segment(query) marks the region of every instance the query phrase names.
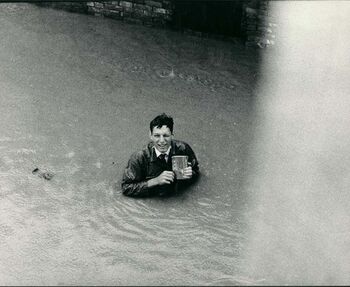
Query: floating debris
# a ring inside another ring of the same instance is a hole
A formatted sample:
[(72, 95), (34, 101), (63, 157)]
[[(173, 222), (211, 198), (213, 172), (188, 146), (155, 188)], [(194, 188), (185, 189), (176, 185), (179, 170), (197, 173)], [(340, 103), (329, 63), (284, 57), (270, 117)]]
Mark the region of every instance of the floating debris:
[(42, 171), (38, 168), (35, 168), (32, 172), (33, 175), (37, 175), (41, 178), (43, 178), (47, 180), (51, 180), (53, 178), (54, 174), (53, 172), (47, 171)]
[(53, 178), (54, 174), (51, 172), (44, 172), (42, 175), (43, 178), (47, 180), (51, 180)]

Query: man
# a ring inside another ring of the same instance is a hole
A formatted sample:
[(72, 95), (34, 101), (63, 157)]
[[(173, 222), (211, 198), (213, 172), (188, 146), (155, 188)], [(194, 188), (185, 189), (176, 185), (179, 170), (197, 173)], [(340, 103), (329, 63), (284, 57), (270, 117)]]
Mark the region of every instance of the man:
[[(192, 149), (187, 143), (173, 139), (173, 118), (163, 113), (155, 118), (150, 122), (150, 130), (149, 135), (151, 140), (144, 149), (133, 154), (129, 160), (128, 164), (124, 172), (122, 180), (122, 190), (124, 195), (139, 197), (155, 195), (161, 195), (170, 194), (178, 188), (194, 181), (199, 174), (198, 161)], [(188, 165), (183, 172), (184, 179), (180, 181), (176, 179), (174, 172), (172, 170), (172, 155), (188, 155)]]

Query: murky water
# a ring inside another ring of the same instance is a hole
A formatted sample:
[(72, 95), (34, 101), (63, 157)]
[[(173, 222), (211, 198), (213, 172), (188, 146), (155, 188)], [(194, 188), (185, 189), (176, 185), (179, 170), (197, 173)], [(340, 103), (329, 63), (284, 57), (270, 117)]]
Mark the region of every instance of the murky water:
[[(116, 21), (42, 8), (27, 4), (0, 4), (0, 150), (1, 154), (0, 175), (0, 284), (21, 285), (67, 284), (140, 285), (197, 285), (254, 284), (240, 273), (240, 256), (245, 239), (245, 226), (243, 215), (247, 200), (241, 188), (250, 124), (249, 113), (256, 66), (256, 56), (245, 50), (241, 45), (181, 35), (173, 32), (129, 25)], [(202, 177), (198, 184), (184, 193), (170, 198), (132, 199), (120, 195), (119, 178), (131, 152), (142, 147), (148, 141), (148, 124), (153, 117), (163, 111), (173, 115), (175, 122), (175, 136), (190, 143), (199, 158)], [(31, 172), (36, 168), (54, 173), (53, 178), (49, 181)]]

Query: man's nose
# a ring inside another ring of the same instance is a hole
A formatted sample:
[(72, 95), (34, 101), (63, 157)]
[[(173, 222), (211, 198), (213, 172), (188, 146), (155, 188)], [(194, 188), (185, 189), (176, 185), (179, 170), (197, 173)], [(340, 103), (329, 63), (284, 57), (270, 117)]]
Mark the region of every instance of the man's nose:
[(166, 139), (162, 136), (160, 136), (160, 142), (164, 142), (165, 140)]

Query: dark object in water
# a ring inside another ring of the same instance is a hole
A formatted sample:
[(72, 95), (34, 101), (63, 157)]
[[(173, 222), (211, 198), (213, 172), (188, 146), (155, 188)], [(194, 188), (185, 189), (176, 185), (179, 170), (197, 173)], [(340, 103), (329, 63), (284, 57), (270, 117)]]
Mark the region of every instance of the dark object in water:
[(51, 180), (53, 178), (54, 174), (54, 173), (47, 171), (40, 171), (40, 169), (39, 168), (35, 168), (32, 172), (32, 174), (36, 175), (37, 174), (38, 176), (47, 180)]
[(47, 180), (51, 180), (54, 175), (52, 172), (44, 172), (42, 175), (43, 178)]

